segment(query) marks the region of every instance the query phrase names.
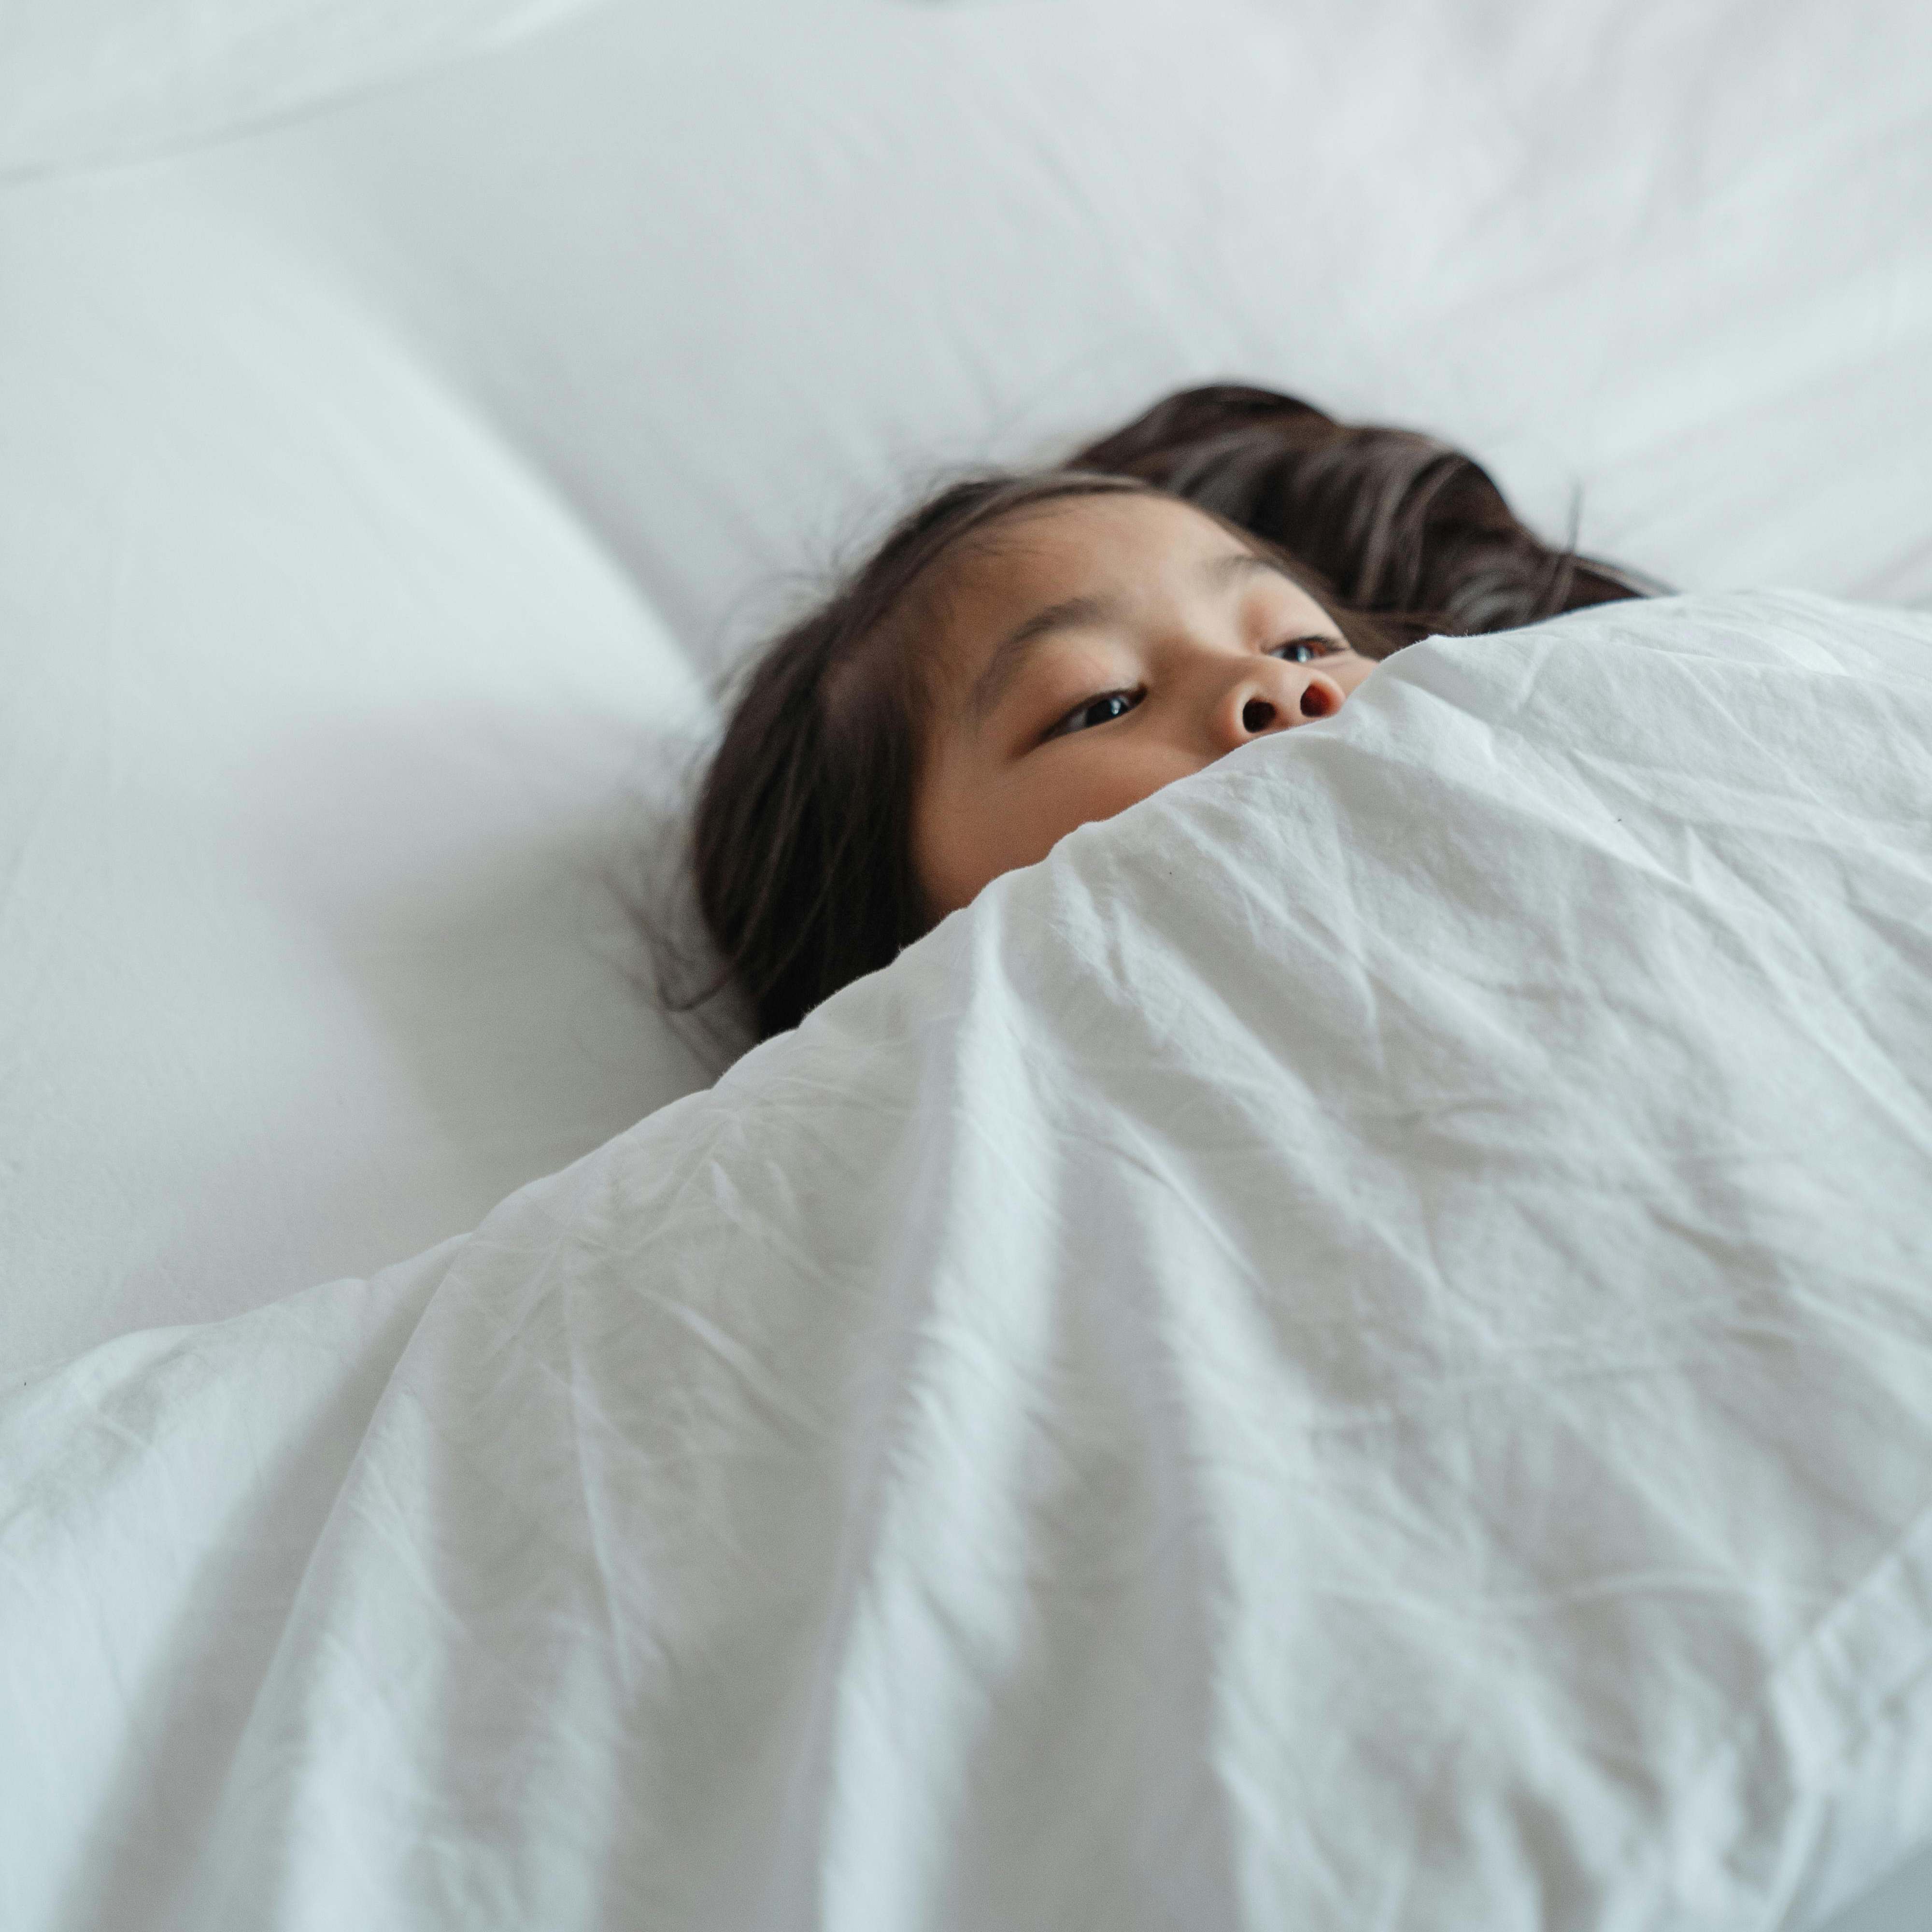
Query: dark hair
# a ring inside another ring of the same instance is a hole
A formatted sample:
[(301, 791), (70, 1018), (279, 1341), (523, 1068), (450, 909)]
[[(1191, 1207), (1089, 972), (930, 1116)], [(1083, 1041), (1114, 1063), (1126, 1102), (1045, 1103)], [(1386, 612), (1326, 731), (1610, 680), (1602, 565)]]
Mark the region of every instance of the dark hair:
[(878, 549), (823, 604), (773, 640), (754, 661), (699, 792), (692, 853), (700, 908), (729, 976), (749, 1002), (760, 1039), (795, 1025), (812, 1007), (850, 981), (884, 965), (932, 923), (911, 859), (912, 802), (931, 662), (919, 642), (932, 632), (944, 586), (937, 566), (1012, 515), (1057, 500), (1116, 492), (1168, 494), (1204, 509), (1281, 556), (1361, 652), (1379, 658), (1425, 635), (1492, 632), (1657, 588), (1606, 565), (1544, 545), (1521, 524), (1480, 466), (1446, 444), (1406, 430), (1342, 424), (1298, 399), (1256, 388), (1222, 384), (1176, 394), (1051, 470), (974, 476), (940, 490), (896, 524)]

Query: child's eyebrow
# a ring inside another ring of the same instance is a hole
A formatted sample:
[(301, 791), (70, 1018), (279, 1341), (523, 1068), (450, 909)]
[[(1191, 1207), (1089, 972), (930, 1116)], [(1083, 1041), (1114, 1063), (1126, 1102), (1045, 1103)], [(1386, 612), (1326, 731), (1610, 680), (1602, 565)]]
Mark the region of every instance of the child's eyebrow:
[(1075, 596), (1046, 608), (1021, 624), (998, 646), (968, 693), (968, 709), (976, 718), (983, 718), (993, 709), (1040, 643), (1050, 634), (1065, 629), (1096, 628), (1124, 620), (1125, 606), (1115, 598), (1091, 595)]
[(1292, 574), (1280, 560), (1261, 553), (1245, 550), (1227, 553), (1208, 560), (1202, 568), (1202, 575), (1212, 584), (1238, 581), (1257, 572), (1280, 577), (1294, 583)]
[[(994, 709), (1040, 643), (1052, 634), (1069, 629), (1096, 628), (1123, 621), (1127, 613), (1120, 599), (1103, 595), (1081, 595), (1049, 605), (1023, 622), (997, 646), (968, 694), (968, 710), (975, 719), (982, 718)], [(1292, 579), (1284, 567), (1271, 558), (1246, 550), (1217, 555), (1201, 565), (1198, 574), (1211, 588), (1241, 580), (1257, 572)]]

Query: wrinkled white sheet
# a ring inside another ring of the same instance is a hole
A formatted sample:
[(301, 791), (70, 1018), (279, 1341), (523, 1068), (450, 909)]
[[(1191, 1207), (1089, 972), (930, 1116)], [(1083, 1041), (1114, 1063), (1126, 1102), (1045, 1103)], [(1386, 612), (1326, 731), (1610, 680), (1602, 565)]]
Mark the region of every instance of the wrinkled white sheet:
[(1262, 742), (1058, 848), (788, 1036), (415, 1262), (210, 1327), (134, 1335), (10, 1391), (0, 1420), (0, 1912), (9, 1926), (1324, 1927), (1805, 1927), (1932, 1831), (1932, 619), (1759, 592), (1613, 607), (1493, 640), (1421, 645), (1380, 672), (1338, 718)]

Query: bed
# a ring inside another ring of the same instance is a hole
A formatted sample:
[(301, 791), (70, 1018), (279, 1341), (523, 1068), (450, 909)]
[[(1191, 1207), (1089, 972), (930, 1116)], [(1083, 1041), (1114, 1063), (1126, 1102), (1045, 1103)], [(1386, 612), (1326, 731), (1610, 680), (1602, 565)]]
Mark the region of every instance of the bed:
[[(336, 1279), (416, 1281), (524, 1184), (577, 1163), (716, 1078), (742, 1046), (728, 1016), (667, 1013), (632, 914), (661, 887), (680, 787), (715, 716), (716, 682), (819, 566), (850, 551), (913, 486), (951, 462), (1050, 454), (1183, 382), (1232, 374), (1306, 394), (1343, 415), (1426, 426), (1479, 453), (1530, 520), (1696, 594), (1778, 588), (1906, 613), (1932, 609), (1931, 38), (1912, 8), (1574, 8), (1543, 22), (1483, 5), (1090, 7), (1064, 0), (901, 8), (852, 1), (802, 17), (771, 5), (448, 10), (446, 38), (175, 116), (46, 118), (18, 136), (0, 198), (0, 626), (8, 668), (0, 912), (0, 1358), (14, 1391), (115, 1336), (243, 1316)], [(1928, 1816), (1902, 1772), (1890, 1792), (1820, 1811), (1804, 1889), (1736, 1893), (1820, 1916), (1888, 1873), (1861, 1928), (1922, 1922), (1932, 1866), (1897, 1868)], [(22, 1923), (101, 1923), (171, 1821), (144, 1813), (98, 1894), (50, 1892), (49, 1861), (16, 1894)], [(385, 1358), (347, 1316), (342, 1362)], [(451, 1905), (509, 1912), (515, 1892)]]

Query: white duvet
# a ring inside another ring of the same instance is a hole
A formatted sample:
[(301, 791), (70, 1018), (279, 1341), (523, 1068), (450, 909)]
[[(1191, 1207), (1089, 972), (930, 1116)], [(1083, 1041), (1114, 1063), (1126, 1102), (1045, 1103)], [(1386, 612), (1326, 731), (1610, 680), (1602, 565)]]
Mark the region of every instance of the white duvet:
[(8, 1391), (0, 1430), (0, 1915), (9, 1927), (1335, 1928), (1706, 1928), (1810, 1924), (1932, 1832), (1932, 619), (1768, 592), (1618, 605), (1493, 640), (1425, 644), (1380, 672), (1338, 718), (1262, 742), (1058, 848), (788, 1036), (416, 1261), (210, 1327), (137, 1334)]

